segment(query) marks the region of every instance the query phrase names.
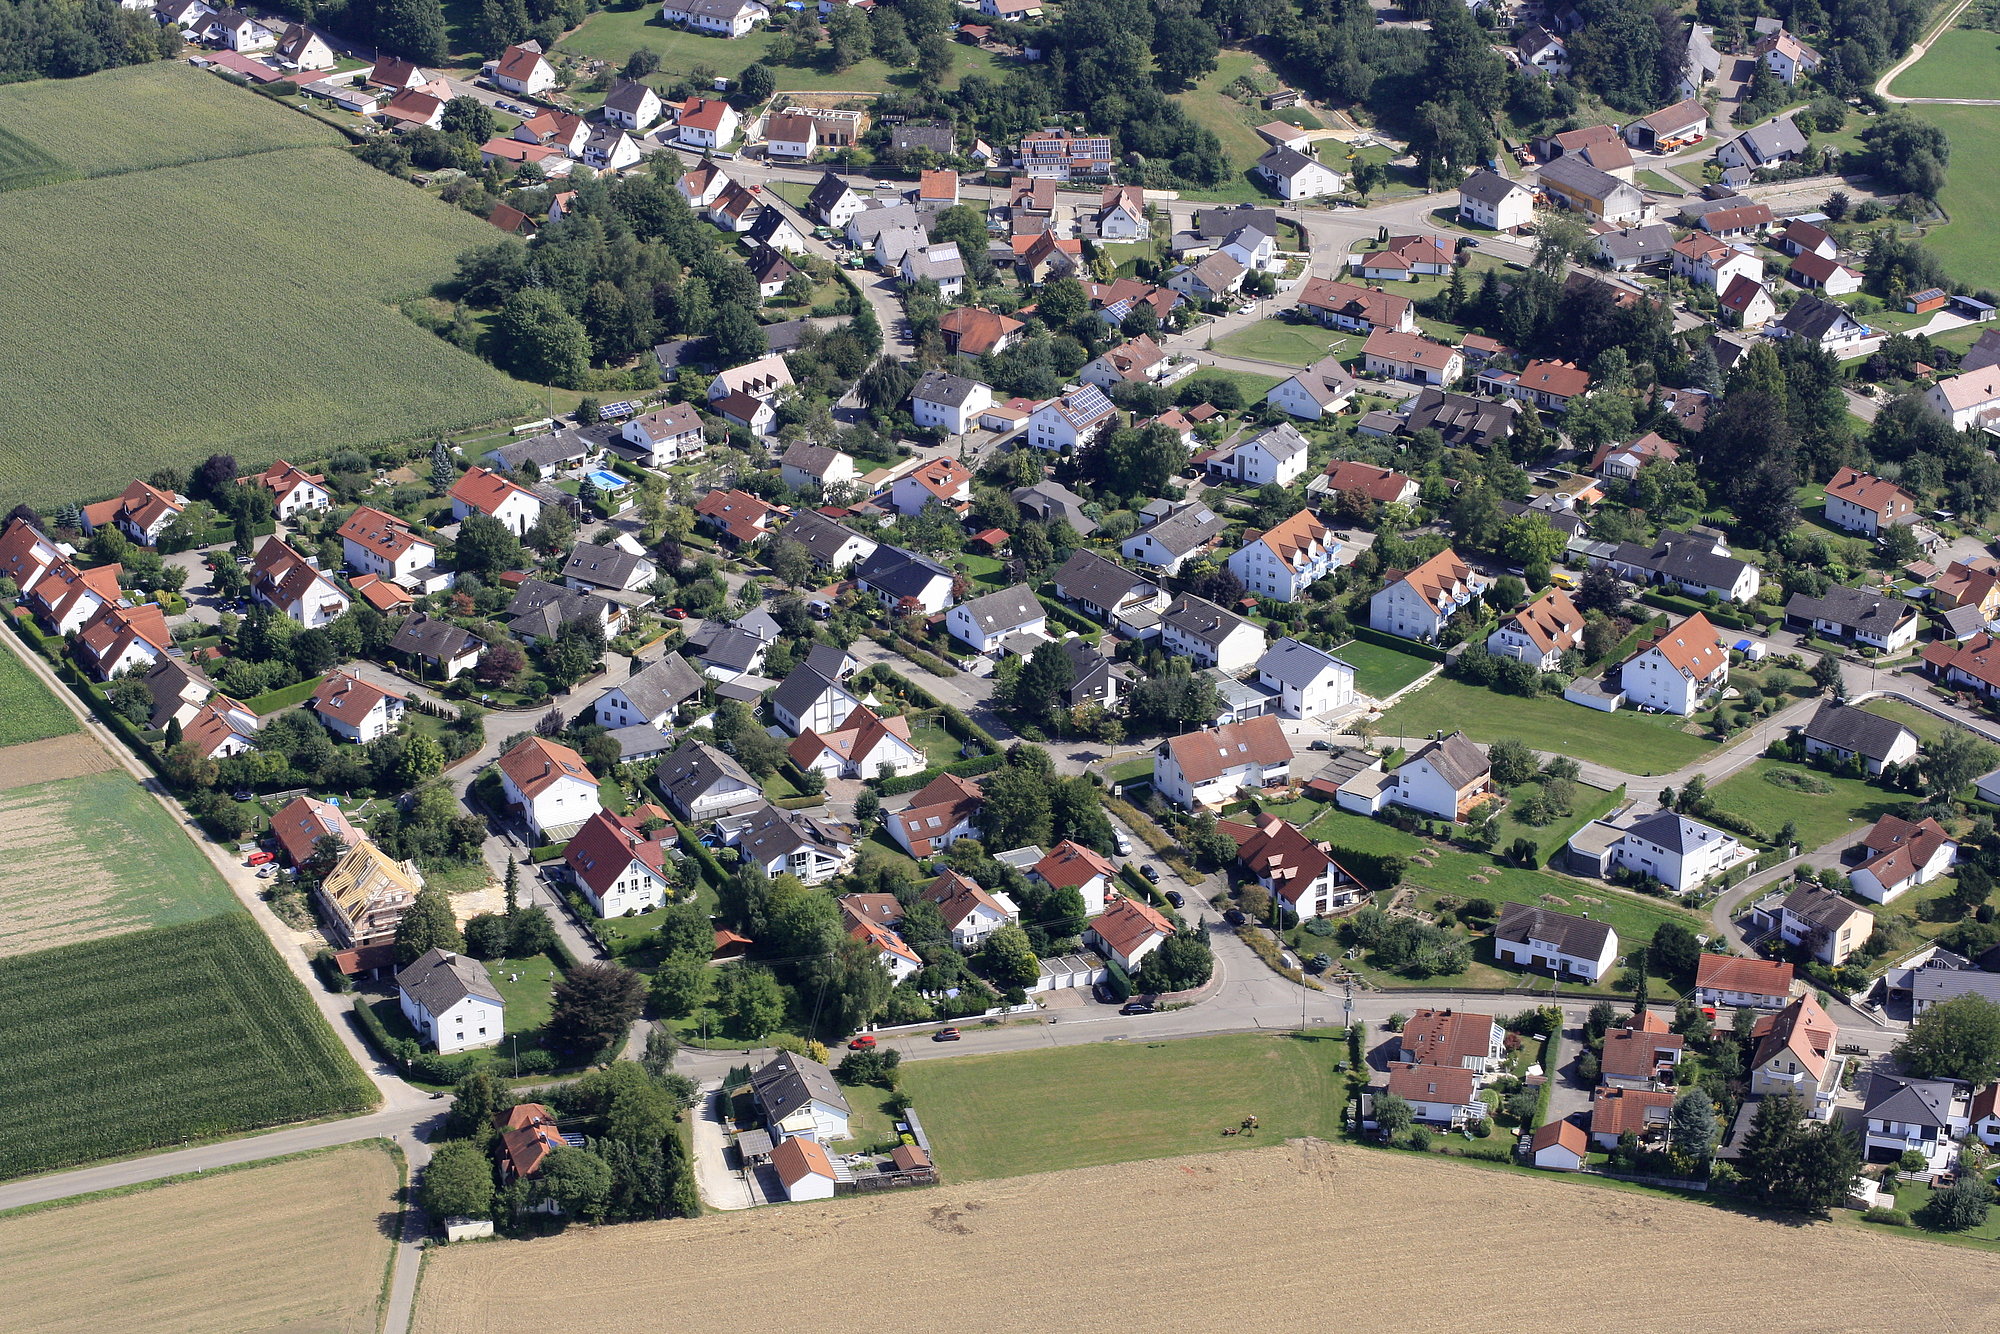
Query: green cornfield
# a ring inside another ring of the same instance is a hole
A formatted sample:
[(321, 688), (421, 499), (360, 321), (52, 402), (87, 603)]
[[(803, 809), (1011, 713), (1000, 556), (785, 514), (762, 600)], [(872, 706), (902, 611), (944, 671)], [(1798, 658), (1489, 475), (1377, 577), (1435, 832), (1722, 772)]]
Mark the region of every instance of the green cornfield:
[[(159, 62), (111, 70), (83, 78), (34, 80), (0, 87), (0, 124), (35, 157), (71, 175), (97, 176), (289, 148), (338, 145), (345, 141), (333, 128), (180, 62)], [(0, 190), (42, 182), (31, 180), (6, 181), (8, 151), (5, 138), (0, 138)], [(226, 219), (218, 218), (218, 228), (186, 241), (226, 239)]]
[(247, 914), (234, 913), (180, 926), (157, 928), (0, 962), (0, 1180), (277, 1124), (365, 1110), (376, 1102), (375, 1090), (346, 1052), (297, 979), (290, 974)]
[[(6, 255), (7, 277), (0, 289), (0, 496), (46, 507), (109, 495), (164, 465), (192, 466), (213, 452), (228, 452), (248, 467), (281, 456), (304, 458), (479, 425), (525, 410), (525, 388), (410, 322), (393, 304), (449, 276), (460, 251), (495, 239), (492, 227), (330, 147), (273, 151), (0, 193), (0, 255)], [(211, 79), (237, 97), (262, 100)]]
[(43, 185), (74, 178), (78, 174), (33, 144), (4, 127), (0, 127), (0, 191)]

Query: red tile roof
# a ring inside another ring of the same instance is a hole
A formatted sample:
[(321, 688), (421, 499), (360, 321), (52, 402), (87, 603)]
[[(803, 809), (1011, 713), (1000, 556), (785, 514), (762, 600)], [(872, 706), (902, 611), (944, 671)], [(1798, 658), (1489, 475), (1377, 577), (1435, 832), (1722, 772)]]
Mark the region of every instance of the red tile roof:
[(569, 747), (535, 735), (523, 740), (499, 758), (499, 766), (518, 791), (531, 800), (565, 778), (576, 779), (596, 786), (598, 781), (577, 752)]
[(1416, 1063), (1456, 1065), (1466, 1058), (1486, 1058), (1491, 1054), (1493, 1016), (1478, 1013), (1425, 1008), (1417, 1010), (1405, 1024), (1400, 1037), (1400, 1046), (1413, 1054)]
[(330, 674), (313, 693), (312, 700), (316, 712), (352, 726), (358, 726), (382, 700), (407, 698), (401, 694), (385, 690), (349, 674), (337, 671)]
[(1826, 485), (1825, 492), (1829, 499), (1838, 498), (1887, 520), (1914, 513), (1916, 500), (1910, 493), (1883, 478), (1847, 466), (1840, 469)]
[(1766, 996), (1788, 996), (1794, 973), (1792, 964), (1716, 954), (1704, 952), (1699, 958), (1696, 979), (1696, 988)]
[(601, 807), (564, 846), (563, 859), (574, 875), (589, 886), (601, 900), (635, 859), (660, 876), (665, 877), (665, 850), (662, 837), (673, 837), (673, 826), (664, 826), (662, 834), (649, 837), (644, 831), (642, 818), (622, 816)]
[(1656, 647), (1671, 666), (1698, 680), (1704, 680), (1727, 661), (1727, 653), (1722, 647), (1718, 633), (1703, 613), (1697, 612), (1663, 634), (1652, 644), (1641, 648), (1640, 654)]
[(1390, 1063), (1387, 1091), (1408, 1101), (1468, 1106), (1477, 1101), (1477, 1078), (1471, 1069), (1453, 1065), (1419, 1064), (1396, 1061)]
[[(1618, 1136), (1628, 1133), (1639, 1135), (1650, 1125), (1663, 1125), (1675, 1099), (1675, 1093), (1617, 1088), (1598, 1088), (1593, 1099), (1591, 1121), (1591, 1134)], [(1646, 1114), (1650, 1111), (1657, 1114), (1649, 1120)]]
[(1173, 925), (1151, 906), (1130, 898), (1119, 897), (1111, 900), (1101, 914), (1091, 920), (1087, 929), (1100, 938), (1111, 952), (1128, 959), (1151, 936), (1172, 936)]
[(1326, 469), (1328, 491), (1335, 496), (1357, 490), (1380, 504), (1397, 503), (1415, 479), (1392, 470), (1352, 460), (1330, 461)]
[(1291, 760), (1294, 752), (1278, 718), (1274, 714), (1259, 717), (1175, 737), (1166, 742), (1168, 753), (1186, 778), (1193, 783), (1207, 782), (1238, 766), (1253, 763), (1267, 767)]
[(338, 806), (306, 796), (300, 796), (285, 805), (270, 819), (271, 832), (280, 842), (290, 862), (296, 867), (310, 858), (319, 839), (328, 836), (338, 836), (352, 849), (361, 839)]

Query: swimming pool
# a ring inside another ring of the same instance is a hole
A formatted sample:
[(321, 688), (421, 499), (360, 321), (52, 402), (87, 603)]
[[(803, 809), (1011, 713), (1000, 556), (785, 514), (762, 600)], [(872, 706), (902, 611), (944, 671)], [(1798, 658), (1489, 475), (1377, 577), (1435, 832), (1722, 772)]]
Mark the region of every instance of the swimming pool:
[(627, 480), (621, 476), (606, 470), (598, 469), (587, 474), (589, 480), (602, 491), (617, 490), (629, 484)]

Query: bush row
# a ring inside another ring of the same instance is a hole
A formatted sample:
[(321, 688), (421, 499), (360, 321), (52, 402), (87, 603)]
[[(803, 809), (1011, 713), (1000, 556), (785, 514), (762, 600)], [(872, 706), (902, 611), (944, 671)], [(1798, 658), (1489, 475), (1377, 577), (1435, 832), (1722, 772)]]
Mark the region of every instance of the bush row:
[[(947, 773), (965, 777), (974, 777), (992, 772), (1005, 764), (1005, 756), (990, 754), (972, 759), (955, 762), (949, 765), (928, 768), (913, 774), (867, 780), (880, 796), (893, 796), (920, 790), (941, 775)], [(815, 803), (822, 799), (814, 798)]]

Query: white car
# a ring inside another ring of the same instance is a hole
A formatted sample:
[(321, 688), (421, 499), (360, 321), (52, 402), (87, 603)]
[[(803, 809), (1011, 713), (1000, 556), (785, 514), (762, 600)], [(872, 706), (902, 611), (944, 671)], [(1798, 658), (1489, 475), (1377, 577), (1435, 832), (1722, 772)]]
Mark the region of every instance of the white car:
[(1132, 850), (1129, 837), (1122, 831), (1114, 830), (1115, 845), (1120, 856), (1130, 857)]

